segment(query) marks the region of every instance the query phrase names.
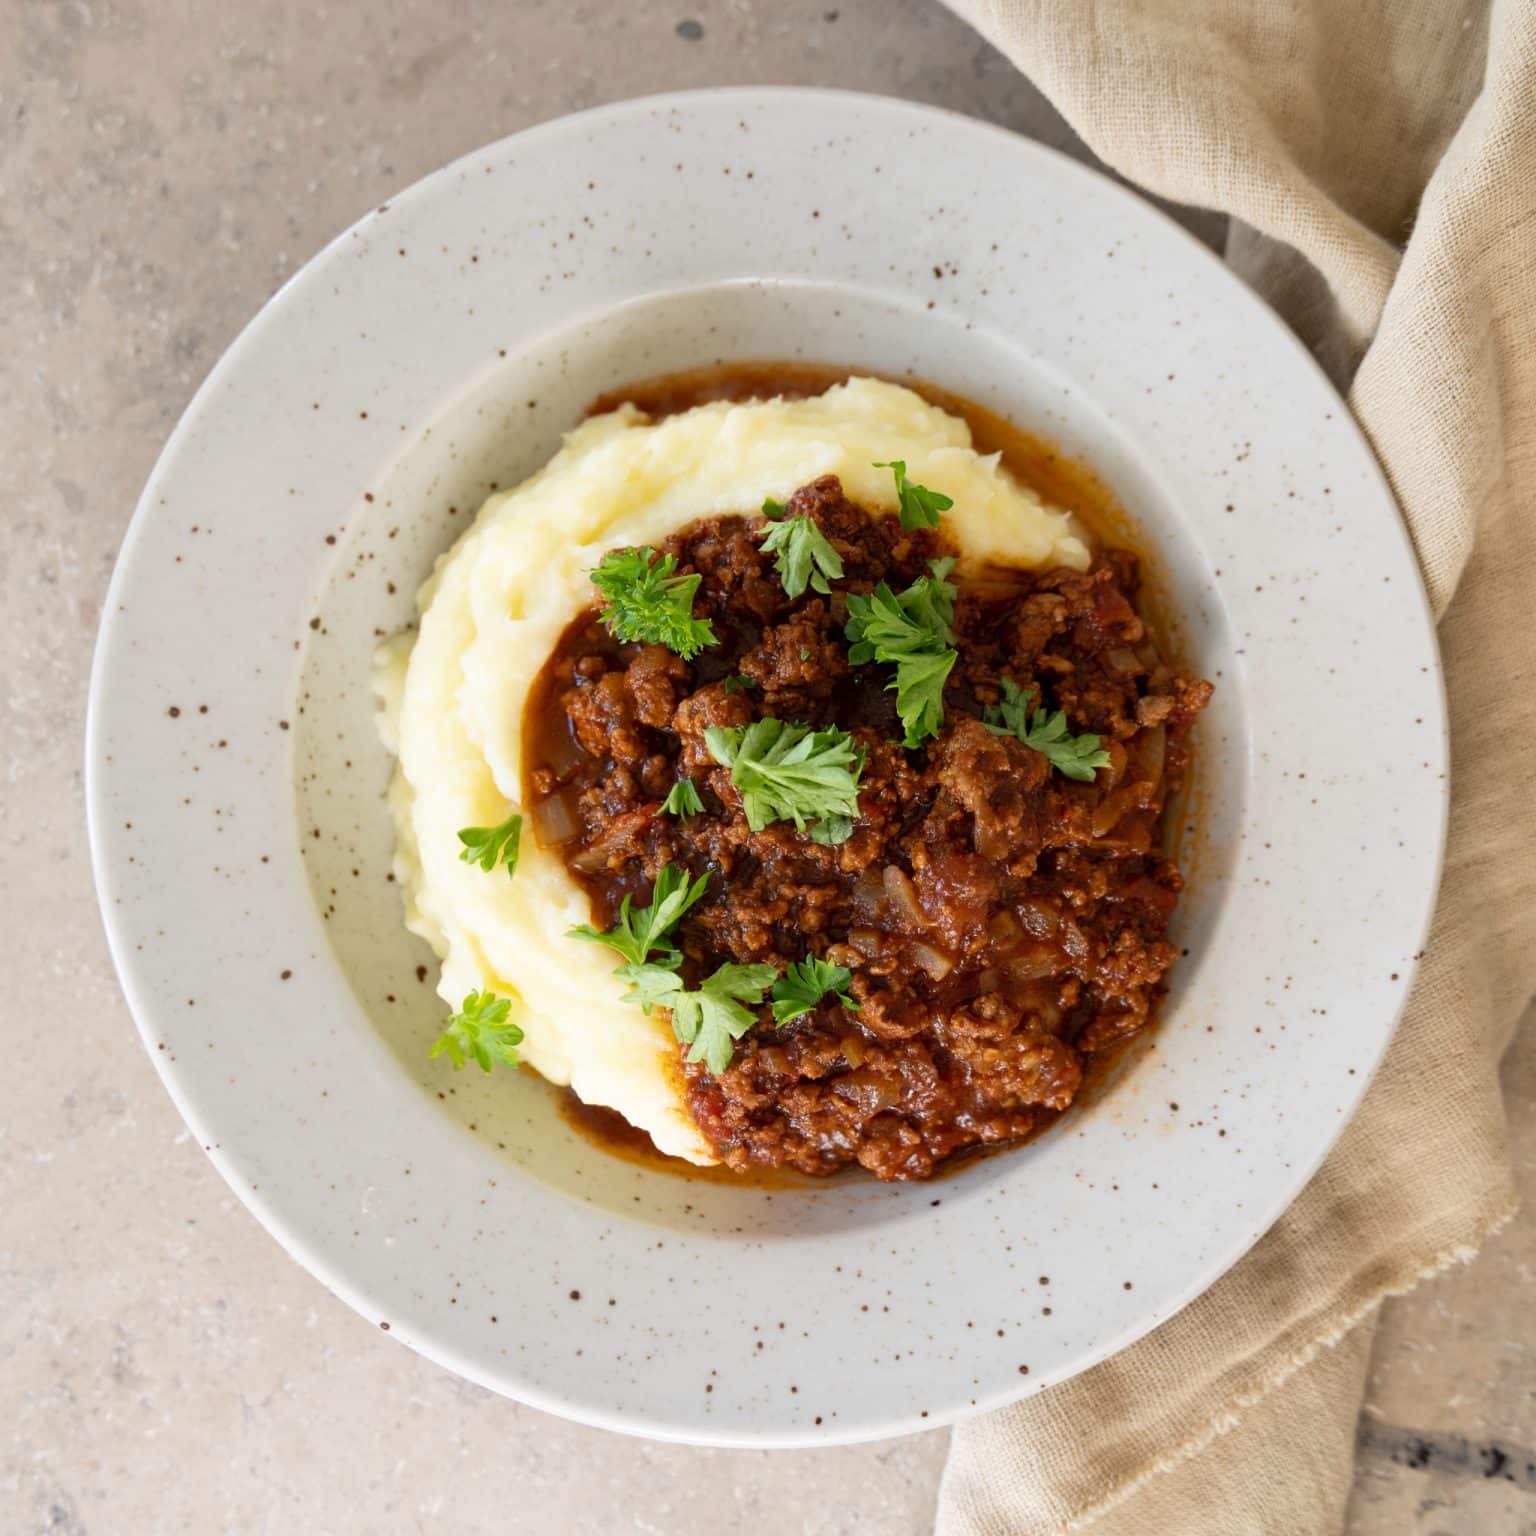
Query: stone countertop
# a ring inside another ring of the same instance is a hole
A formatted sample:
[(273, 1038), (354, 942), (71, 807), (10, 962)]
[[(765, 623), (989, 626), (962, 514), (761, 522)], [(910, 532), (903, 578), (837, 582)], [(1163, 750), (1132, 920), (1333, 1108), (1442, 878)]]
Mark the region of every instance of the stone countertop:
[[(623, 96), (730, 82), (816, 83), (906, 96), (977, 114), (1090, 159), (1038, 91), (932, 0), (679, 0), (674, 4), (538, 0), (493, 5), (426, 0), (330, 7), (280, 0), (236, 6), (140, 0), (0, 0), (6, 46), (0, 54), (0, 295), (5, 539), (0, 544), (1, 887), (9, 932), (0, 978), (12, 1062), (0, 1115), (0, 1528), (20, 1533), (189, 1531), (710, 1532), (922, 1533), (930, 1526), (945, 1434), (846, 1449), (792, 1453), (705, 1451), (624, 1439), (551, 1419), (470, 1386), (385, 1339), (302, 1272), (236, 1203), (184, 1129), (144, 1055), (113, 976), (94, 905), (82, 817), (81, 728), (92, 639), (118, 542), (155, 456), (203, 375), (269, 294), (330, 237), (392, 193), (466, 150), (545, 118)], [(1523, 1215), (1481, 1258), (1386, 1307), (1362, 1430), (1350, 1530), (1360, 1536), (1536, 1532), (1536, 1404), (1531, 1293), (1536, 1225)], [(1506, 1069), (1522, 1177), (1535, 1184), (1536, 1050), (1529, 1028)], [(1182, 210), (1175, 214), (1215, 245), (1222, 221)]]

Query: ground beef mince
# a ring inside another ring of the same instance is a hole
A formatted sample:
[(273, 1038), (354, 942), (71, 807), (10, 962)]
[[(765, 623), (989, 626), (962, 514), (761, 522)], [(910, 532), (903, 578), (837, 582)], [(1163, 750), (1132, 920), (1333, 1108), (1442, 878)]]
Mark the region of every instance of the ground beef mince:
[[(557, 847), (606, 927), (629, 892), (642, 903), (663, 864), (711, 874), (708, 894), (677, 930), (689, 986), (726, 961), (788, 965), (811, 954), (850, 968), (857, 1013), (828, 996), (813, 1012), (777, 1029), (766, 1006), (722, 1075), (686, 1065), (688, 1106), (728, 1166), (782, 1166), (819, 1175), (855, 1162), (882, 1179), (923, 1179), (956, 1151), (1028, 1138), (1072, 1103), (1089, 1057), (1144, 1030), (1177, 950), (1164, 937), (1182, 885), (1178, 869), (1160, 850), (1160, 817), (1185, 768), (1187, 731), (1212, 687), (1166, 664), (1136, 607), (1137, 565), (1131, 554), (1106, 549), (1087, 572), (993, 569), (960, 585), (943, 730), (917, 751), (903, 748), (887, 666), (849, 664), (845, 593), (908, 585), (946, 550), (940, 532), (910, 532), (853, 504), (829, 477), (800, 489), (788, 510), (813, 516), (845, 565), (832, 594), (786, 598), (771, 557), (760, 553), (761, 517), (729, 516), (696, 521), (662, 547), (702, 580), (693, 612), (711, 620), (720, 643), (687, 662), (661, 647), (618, 643), (593, 609), (570, 626), (544, 669), (529, 706), (527, 761), (535, 834)], [(708, 752), (704, 731), (769, 715), (850, 730), (866, 753), (854, 832), (839, 846), (821, 846), (786, 822), (750, 831), (728, 772)], [(1099, 733), (1110, 760), (1090, 784), (1069, 780), (1039, 752), (981, 723), (1006, 677), (1066, 714), (1073, 732)], [(660, 808), (678, 777), (692, 778), (705, 810), (683, 821)]]

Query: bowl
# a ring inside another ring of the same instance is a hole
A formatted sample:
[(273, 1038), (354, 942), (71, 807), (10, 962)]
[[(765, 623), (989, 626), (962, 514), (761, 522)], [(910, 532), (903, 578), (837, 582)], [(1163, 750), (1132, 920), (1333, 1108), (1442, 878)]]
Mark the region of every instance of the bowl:
[[(314, 259), (250, 324), (195, 397), (148, 484), (113, 577), (92, 680), (87, 767), (93, 858), (115, 960), (144, 1039), (182, 1113), (229, 1184), (298, 1260), (391, 1336), (487, 1387), (594, 1425), (701, 1443), (784, 1447), (871, 1438), (952, 1421), (1068, 1377), (1146, 1332), (1217, 1280), (1293, 1200), (1358, 1103), (1404, 1004), (1437, 882), (1445, 812), (1445, 721), (1433, 629), (1400, 518), (1368, 448), (1321, 372), (1281, 323), (1198, 243), (1128, 191), (1049, 150), (975, 122), (903, 103), (828, 92), (748, 89), (627, 103), (567, 118), (473, 153), (373, 212)], [(487, 494), (538, 469), (596, 395), (673, 369), (775, 358), (920, 378), (973, 399), (1092, 464), (1133, 518), (1182, 658), (1218, 685), (1200, 728), (1183, 840), (1190, 881), (1174, 934), (1185, 952), (1155, 1034), (1118, 1063), (1113, 1081), (1028, 1147), (970, 1161), (933, 1183), (889, 1187), (858, 1177), (770, 1184), (662, 1169), (597, 1147), (531, 1075), (454, 1073), (426, 1053), (442, 1022), (432, 953), (403, 930), (369, 671), (376, 642), (412, 621), (414, 591)]]

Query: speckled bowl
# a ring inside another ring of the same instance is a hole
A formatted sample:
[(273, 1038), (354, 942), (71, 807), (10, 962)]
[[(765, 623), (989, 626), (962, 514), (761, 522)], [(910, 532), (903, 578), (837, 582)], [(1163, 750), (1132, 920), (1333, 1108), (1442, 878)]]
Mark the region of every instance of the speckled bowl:
[[(89, 800), (98, 885), (119, 972), (150, 1051), (187, 1121), (234, 1190), (299, 1260), (380, 1328), (472, 1379), (541, 1407), (617, 1429), (712, 1443), (790, 1446), (892, 1434), (995, 1406), (1077, 1372), (1165, 1319), (1218, 1277), (1292, 1200), (1359, 1100), (1407, 994), (1437, 879), (1445, 798), (1444, 727), (1435, 644), (1409, 547), (1378, 469), (1339, 401), (1291, 335), (1201, 247), (1129, 192), (1043, 148), (974, 122), (885, 99), (753, 89), (630, 103), (563, 120), (468, 156), (378, 209), (326, 249), (269, 304), (215, 369), (172, 437), (136, 513), (107, 603), (90, 699)], [(415, 587), (484, 495), (538, 467), (589, 398), (626, 380), (720, 358), (799, 358), (915, 373), (1009, 414), (1098, 466), (1157, 548), (1187, 657), (1220, 685), (1199, 734), (1196, 859), (1177, 935), (1187, 948), (1156, 1044), (1124, 1063), (1115, 1086), (1036, 1143), (917, 1188), (850, 1180), (784, 1190), (673, 1176), (594, 1151), (532, 1078), (452, 1073), (425, 1053), (440, 1024), (430, 953), (402, 930), (368, 673), (375, 640), (409, 622)]]

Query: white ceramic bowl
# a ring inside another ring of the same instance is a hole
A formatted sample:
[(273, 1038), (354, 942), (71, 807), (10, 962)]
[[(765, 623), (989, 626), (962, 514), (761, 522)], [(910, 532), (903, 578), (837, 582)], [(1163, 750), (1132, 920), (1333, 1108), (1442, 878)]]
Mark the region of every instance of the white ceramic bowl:
[[(199, 392), (157, 466), (129, 532), (106, 608), (91, 695), (88, 792), (98, 882), (117, 965), (148, 1046), (183, 1114), (235, 1191), (298, 1259), (380, 1328), (472, 1379), (546, 1409), (617, 1429), (712, 1443), (783, 1445), (853, 1440), (949, 1421), (1067, 1377), (1155, 1326), (1220, 1276), (1292, 1200), (1358, 1102), (1403, 1004), (1436, 887), (1445, 800), (1444, 724), (1436, 649), (1412, 556), (1382, 477), (1340, 402), (1292, 336), (1204, 249), (1136, 197), (1051, 151), (974, 122), (880, 98), (751, 89), (624, 104), (556, 122), (466, 157), (369, 215), (312, 261), (245, 331)], [(1219, 686), (1198, 734), (1197, 853), (1177, 932), (1187, 949), (1154, 1044), (1127, 1061), (1116, 1087), (1033, 1145), (911, 1188), (849, 1180), (788, 1192), (675, 1177), (607, 1156), (573, 1133), (535, 1080), (452, 1072), (425, 1054), (441, 1023), (429, 952), (402, 930), (368, 673), (375, 640), (409, 622), (416, 586), (488, 490), (536, 469), (596, 393), (665, 370), (730, 358), (799, 358), (915, 374), (975, 398), (1092, 460), (1156, 546), (1187, 658)]]

